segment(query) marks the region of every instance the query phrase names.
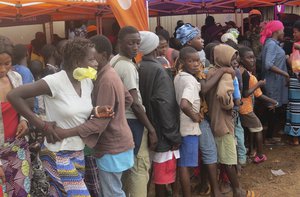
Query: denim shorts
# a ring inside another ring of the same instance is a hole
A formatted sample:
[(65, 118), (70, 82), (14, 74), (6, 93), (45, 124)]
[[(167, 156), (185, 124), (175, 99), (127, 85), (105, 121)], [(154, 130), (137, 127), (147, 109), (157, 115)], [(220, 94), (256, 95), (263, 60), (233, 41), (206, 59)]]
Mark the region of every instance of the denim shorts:
[(198, 165), (198, 158), (199, 140), (199, 136), (193, 135), (187, 135), (189, 136), (182, 137), (182, 142), (179, 149), (180, 154), (180, 158), (178, 162), (178, 166), (181, 167), (197, 167)]
[(202, 133), (199, 137), (199, 146), (202, 156), (203, 164), (212, 164), (217, 163), (217, 150), (213, 134), (212, 133), (210, 125), (208, 121), (204, 119), (200, 124), (200, 129)]

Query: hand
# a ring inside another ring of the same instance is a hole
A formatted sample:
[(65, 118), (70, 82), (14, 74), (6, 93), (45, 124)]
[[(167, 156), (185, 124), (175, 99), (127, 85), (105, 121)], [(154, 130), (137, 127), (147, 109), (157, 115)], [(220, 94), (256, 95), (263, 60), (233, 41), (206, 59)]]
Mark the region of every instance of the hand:
[(100, 118), (112, 118), (114, 117), (114, 113), (112, 108), (113, 107), (109, 106), (105, 105), (107, 106), (98, 106), (96, 107), (97, 111), (96, 113), (95, 111), (95, 117)]
[(265, 86), (266, 84), (266, 80), (264, 79), (265, 80), (261, 80), (257, 83), (259, 83), (259, 87)]
[(275, 111), (276, 107), (278, 106), (278, 102), (276, 101), (275, 101), (271, 104), (273, 105), (268, 106), (269, 111)]
[(29, 131), (27, 121), (25, 120), (21, 120), (18, 125), (17, 127), (16, 136), (17, 139), (20, 138), (24, 137), (27, 133), (28, 134)]
[(157, 145), (158, 139), (156, 133), (157, 132), (153, 129), (154, 130), (148, 131), (148, 145), (150, 150), (155, 151)]
[(171, 149), (172, 151), (177, 150), (178, 150), (181, 144), (179, 143), (174, 145), (173, 145)]
[(61, 141), (60, 137), (59, 137), (55, 131), (56, 126), (56, 122), (48, 122), (44, 121), (45, 125), (46, 124), (42, 132), (43, 132), (43, 136), (44, 134), (48, 143), (52, 143), (53, 144), (59, 141)]
[(5, 183), (6, 179), (5, 180), (5, 175), (4, 171), (3, 166), (0, 166), (0, 178), (2, 181), (2, 183)]

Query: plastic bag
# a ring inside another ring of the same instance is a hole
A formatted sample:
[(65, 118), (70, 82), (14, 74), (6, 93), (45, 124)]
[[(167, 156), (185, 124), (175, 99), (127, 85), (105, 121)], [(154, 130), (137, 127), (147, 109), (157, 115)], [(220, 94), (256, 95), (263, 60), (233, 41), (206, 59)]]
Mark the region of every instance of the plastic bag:
[(291, 55), (291, 61), (292, 69), (294, 73), (300, 73), (300, 54), (299, 50), (295, 50)]

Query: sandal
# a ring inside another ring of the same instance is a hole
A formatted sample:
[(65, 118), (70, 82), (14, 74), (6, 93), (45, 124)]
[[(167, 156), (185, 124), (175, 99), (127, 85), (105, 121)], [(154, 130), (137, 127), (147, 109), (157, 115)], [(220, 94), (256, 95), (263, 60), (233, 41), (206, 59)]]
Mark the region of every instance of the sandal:
[(261, 156), (256, 155), (254, 159), (253, 160), (254, 163), (258, 164), (263, 162), (267, 160), (267, 159), (266, 155), (262, 154)]
[(211, 193), (211, 187), (209, 183), (207, 186), (207, 187), (206, 191), (202, 192), (204, 191), (201, 192), (200, 190), (199, 195), (204, 196), (210, 195)]

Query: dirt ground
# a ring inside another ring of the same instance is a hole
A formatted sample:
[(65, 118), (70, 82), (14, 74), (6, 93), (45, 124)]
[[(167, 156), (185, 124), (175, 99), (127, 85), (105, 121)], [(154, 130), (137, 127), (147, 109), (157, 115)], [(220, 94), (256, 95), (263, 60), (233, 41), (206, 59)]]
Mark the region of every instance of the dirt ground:
[[(265, 146), (264, 149), (268, 159), (266, 162), (257, 165), (252, 163), (248, 164), (242, 169), (242, 173), (239, 178), (242, 188), (249, 190), (253, 190), (257, 196), (262, 197), (300, 197), (300, 146), (292, 146), (287, 144), (285, 145), (281, 145)], [(280, 169), (287, 174), (280, 176), (274, 176), (271, 172), (271, 170), (278, 170)], [(154, 196), (154, 189), (153, 185), (152, 185), (149, 197)], [(201, 197), (200, 195), (194, 194), (193, 197)], [(233, 195), (230, 193), (225, 196), (231, 197)]]

